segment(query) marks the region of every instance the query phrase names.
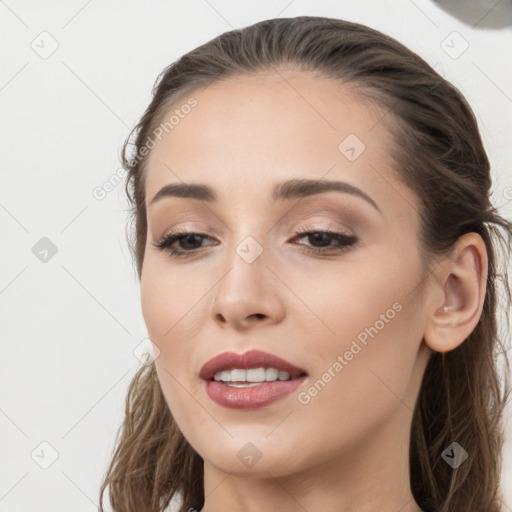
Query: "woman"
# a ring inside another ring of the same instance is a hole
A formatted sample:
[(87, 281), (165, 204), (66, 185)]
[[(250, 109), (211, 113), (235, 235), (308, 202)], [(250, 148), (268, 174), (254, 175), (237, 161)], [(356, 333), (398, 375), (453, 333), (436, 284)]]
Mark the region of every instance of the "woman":
[(490, 203), (490, 170), (473, 112), (459, 91), (399, 42), (368, 27), (335, 19), (304, 16), (266, 21), (222, 35), (192, 51), (164, 70), (155, 85), (153, 99), (136, 128), (135, 150), (128, 155), (129, 138), (122, 151), (135, 228), (132, 246), (141, 285), (142, 314), (159, 357), (136, 373), (128, 392), (125, 418), (101, 490), (100, 503), (108, 486), (112, 508), (117, 512), (161, 511), (179, 497), (181, 512), (326, 510), (372, 512), (387, 510), (438, 512), (501, 510), (499, 481), (502, 439), (502, 412), (509, 393), (508, 379), (502, 390), (498, 370), (497, 300), (500, 276), (510, 305), (508, 275), (497, 270), (497, 241), (510, 251), (510, 225)]

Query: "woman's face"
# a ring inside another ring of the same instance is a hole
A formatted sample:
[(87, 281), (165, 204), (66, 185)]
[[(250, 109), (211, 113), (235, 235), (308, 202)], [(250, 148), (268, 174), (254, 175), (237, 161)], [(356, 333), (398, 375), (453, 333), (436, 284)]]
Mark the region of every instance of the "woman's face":
[[(390, 452), (405, 455), (413, 407), (429, 353), (422, 339), (426, 322), (424, 269), (420, 260), (418, 199), (397, 180), (389, 154), (392, 142), (381, 118), (386, 115), (335, 82), (302, 73), (283, 72), (219, 81), (175, 104), (166, 119), (175, 114), (174, 122), (151, 152), (146, 180), (148, 235), (141, 280), (142, 309), (149, 336), (161, 352), (154, 362), (165, 397), (180, 430), (209, 467), (234, 474), (284, 476), (338, 461), (362, 462), (366, 454), (386, 465)], [(284, 380), (286, 366), (271, 360), (221, 361), (201, 378), (205, 363), (225, 352), (240, 354), (258, 350), (275, 356), (300, 369), (291, 381)], [(206, 185), (213, 192), (198, 198), (162, 194), (157, 201), (151, 201), (164, 186), (186, 184)], [(166, 235), (178, 229), (197, 234), (176, 240), (162, 249), (155, 246)], [(333, 182), (341, 183), (337, 190), (324, 187)], [(230, 370), (263, 368), (252, 372)]]

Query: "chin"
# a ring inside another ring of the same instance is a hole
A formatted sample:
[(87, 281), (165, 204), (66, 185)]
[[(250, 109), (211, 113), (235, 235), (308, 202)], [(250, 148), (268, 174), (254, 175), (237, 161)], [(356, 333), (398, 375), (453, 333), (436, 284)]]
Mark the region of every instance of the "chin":
[(248, 435), (221, 440), (211, 439), (209, 445), (199, 446), (196, 450), (205, 462), (223, 472), (242, 477), (248, 476), (255, 477), (283, 476), (299, 471), (305, 462), (298, 457), (297, 444), (288, 437), (290, 441), (289, 445), (283, 442), (281, 438), (275, 438), (272, 442), (264, 435), (259, 434), (254, 436)]
[(203, 460), (218, 470), (230, 475), (240, 477), (262, 478), (277, 477), (285, 476), (296, 472), (301, 468), (292, 467), (287, 460), (287, 454), (283, 453), (282, 454), (274, 455), (270, 457), (264, 455), (251, 466), (243, 463), (236, 457), (227, 457), (217, 458), (213, 455)]

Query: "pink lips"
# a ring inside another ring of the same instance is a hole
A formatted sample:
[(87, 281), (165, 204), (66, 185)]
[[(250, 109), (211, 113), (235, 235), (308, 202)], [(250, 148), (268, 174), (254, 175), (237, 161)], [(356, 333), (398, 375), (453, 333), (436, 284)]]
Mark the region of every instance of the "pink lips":
[[(278, 357), (268, 353), (259, 351), (249, 351), (242, 354), (231, 352), (225, 352), (208, 361), (201, 369), (199, 375), (204, 381), (205, 391), (214, 402), (225, 407), (239, 409), (255, 409), (269, 404), (281, 397), (290, 393), (303, 383), (307, 375), (306, 371)], [(288, 372), (291, 376), (291, 380), (268, 382), (255, 386), (244, 388), (232, 387), (217, 381), (213, 380), (215, 373), (222, 370), (259, 368), (260, 367), (269, 367)]]

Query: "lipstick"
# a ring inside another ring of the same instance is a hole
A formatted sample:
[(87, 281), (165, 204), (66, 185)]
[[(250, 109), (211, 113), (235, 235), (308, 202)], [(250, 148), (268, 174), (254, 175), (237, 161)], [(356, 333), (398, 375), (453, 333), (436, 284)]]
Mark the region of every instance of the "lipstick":
[(300, 386), (308, 376), (306, 371), (281, 358), (266, 352), (253, 350), (241, 354), (233, 352), (224, 352), (205, 363), (198, 374), (204, 380), (204, 389), (209, 398), (217, 404), (228, 408), (239, 409), (254, 409), (266, 406), (289, 394)]

